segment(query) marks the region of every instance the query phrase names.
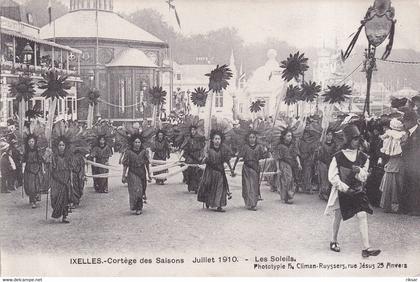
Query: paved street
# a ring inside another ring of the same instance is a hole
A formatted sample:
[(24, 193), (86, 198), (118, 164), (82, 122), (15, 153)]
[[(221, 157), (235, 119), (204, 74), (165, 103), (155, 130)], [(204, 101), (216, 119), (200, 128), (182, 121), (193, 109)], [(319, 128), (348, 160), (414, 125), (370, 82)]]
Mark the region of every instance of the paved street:
[[(339, 238), (343, 251), (339, 254), (331, 252), (328, 247), (330, 236), (330, 218), (322, 215), (326, 204), (315, 195), (296, 194), (294, 206), (281, 203), (279, 195), (270, 191), (265, 184), (262, 188), (263, 199), (257, 212), (244, 209), (240, 185), (241, 177), (228, 178), (233, 199), (228, 202), (227, 213), (218, 213), (203, 209), (201, 203), (197, 202), (195, 194), (189, 193), (181, 180), (181, 174), (169, 179), (166, 185), (149, 184), (147, 191), (149, 200), (140, 216), (132, 215), (129, 210), (127, 189), (118, 178), (110, 178), (110, 194), (96, 194), (89, 179), (80, 207), (69, 216), (71, 223), (67, 225), (51, 220), (45, 221), (45, 194), (38, 209), (31, 209), (27, 198), (21, 198), (21, 190), (8, 194), (2, 194), (0, 199), (1, 209), (0, 219), (2, 226), (0, 236), (1, 244), (2, 274), (8, 276), (19, 271), (19, 275), (41, 275), (46, 273), (60, 275), (82, 275), (87, 272), (91, 275), (101, 275), (109, 272), (115, 275), (188, 275), (193, 274), (224, 275), (285, 275), (287, 271), (254, 270), (255, 256), (293, 256), (298, 262), (309, 263), (370, 263), (387, 262), (408, 264), (408, 269), (376, 269), (371, 272), (365, 270), (352, 272), (348, 270), (335, 272), (315, 270), (290, 271), (288, 275), (371, 275), (412, 275), (420, 273), (420, 263), (417, 258), (420, 251), (420, 217), (385, 214), (376, 208), (374, 216), (369, 217), (371, 243), (384, 251), (379, 257), (361, 260), (361, 242), (356, 218), (344, 223)], [(109, 257), (126, 258), (183, 258), (186, 264), (182, 266), (165, 265), (164, 271), (157, 263), (149, 266), (105, 265), (98, 266), (86, 265), (70, 265), (70, 258)], [(238, 256), (239, 262), (213, 265), (191, 265), (194, 256)], [(115, 156), (112, 163), (118, 162)], [(42, 263), (37, 263), (42, 258)]]

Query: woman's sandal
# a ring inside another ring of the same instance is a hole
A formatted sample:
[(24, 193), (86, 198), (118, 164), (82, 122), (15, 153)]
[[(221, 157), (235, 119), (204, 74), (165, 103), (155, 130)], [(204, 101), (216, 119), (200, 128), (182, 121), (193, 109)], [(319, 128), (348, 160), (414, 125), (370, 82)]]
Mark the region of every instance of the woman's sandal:
[(330, 242), (330, 250), (334, 251), (335, 252), (340, 252), (340, 247), (338, 242)]

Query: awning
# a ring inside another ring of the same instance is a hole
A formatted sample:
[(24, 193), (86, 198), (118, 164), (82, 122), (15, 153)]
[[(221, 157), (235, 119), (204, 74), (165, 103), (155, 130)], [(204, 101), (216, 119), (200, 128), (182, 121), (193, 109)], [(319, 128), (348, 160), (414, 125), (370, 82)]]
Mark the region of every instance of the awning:
[(132, 48), (127, 48), (119, 53), (110, 63), (105, 66), (110, 67), (133, 67), (154, 68), (159, 68), (145, 53), (138, 49)]
[(27, 35), (14, 31), (6, 29), (2, 28), (4, 29), (1, 29), (1, 33), (16, 37), (22, 38), (38, 43), (42, 44), (47, 45), (72, 52), (73, 53), (82, 54), (82, 51), (72, 48), (68, 46), (58, 44), (50, 41), (37, 38)]

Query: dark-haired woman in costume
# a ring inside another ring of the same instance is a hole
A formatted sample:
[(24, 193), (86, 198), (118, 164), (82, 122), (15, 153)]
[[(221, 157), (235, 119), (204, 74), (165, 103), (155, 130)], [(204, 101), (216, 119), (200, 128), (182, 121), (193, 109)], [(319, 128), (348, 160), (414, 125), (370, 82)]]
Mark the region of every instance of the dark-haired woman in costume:
[(212, 132), (210, 139), (210, 146), (203, 161), (206, 165), (199, 187), (198, 194), (198, 201), (204, 203), (207, 208), (216, 208), (216, 212), (225, 212), (224, 208), (227, 204), (227, 196), (229, 192), (229, 188), (225, 172), (224, 163), (227, 163), (233, 176), (233, 171), (229, 161), (230, 161), (231, 153), (223, 144), (223, 134), (218, 132)]
[(68, 144), (67, 145), (64, 139), (58, 141), (57, 148), (52, 152), (51, 167), (51, 205), (53, 209), (52, 217), (57, 219), (61, 217), (62, 218), (61, 223), (70, 223), (67, 219), (68, 214), (69, 210), (70, 196), (71, 186), (71, 162), (70, 157), (66, 152)]
[(331, 185), (328, 179), (328, 169), (331, 162), (333, 155), (338, 151), (337, 146), (333, 138), (333, 131), (327, 130), (325, 137), (325, 141), (322, 142), (315, 155), (318, 178), (319, 192), (319, 198), (326, 201), (328, 200), (331, 189)]
[(274, 151), (274, 157), (276, 161), (279, 182), (279, 186), (278, 191), (280, 195), (282, 201), (287, 204), (291, 204), (296, 190), (296, 184), (295, 182), (296, 178), (295, 171), (302, 169), (299, 158), (298, 154), (298, 150), (297, 146), (293, 143), (293, 133), (289, 130), (284, 130), (281, 135), (280, 139), (280, 143)]
[[(198, 165), (203, 157), (204, 143), (204, 137), (198, 135), (196, 127), (192, 126), (190, 129), (190, 134), (184, 142), (181, 148), (184, 152), (185, 162), (188, 164), (194, 164)], [(189, 192), (193, 191), (197, 193), (200, 182), (203, 172), (203, 170), (197, 166), (189, 166), (186, 171), (186, 176), (187, 174), (186, 180)]]
[[(107, 165), (109, 164), (109, 159), (112, 155), (112, 151), (111, 147), (107, 144), (104, 136), (99, 136), (98, 139), (97, 145), (93, 147), (90, 156), (91, 159), (100, 164)], [(94, 188), (96, 192), (101, 193), (108, 193), (108, 178), (94, 178)], [(92, 175), (101, 174), (106, 174), (109, 170), (105, 168), (96, 167), (92, 166)]]
[(81, 196), (82, 198), (85, 182), (85, 162), (84, 158), (85, 154), (80, 150), (76, 150), (72, 156), (71, 159), (72, 181), (72, 191), (70, 199), (71, 205), (73, 207), (79, 207)]
[(340, 247), (337, 240), (341, 220), (345, 221), (355, 216), (358, 218), (359, 228), (361, 235), (363, 244), (362, 257), (379, 256), (380, 250), (370, 248), (368, 229), (367, 213), (372, 214), (373, 212), (370, 206), (364, 187), (368, 175), (369, 163), (369, 157), (360, 151), (360, 145), (361, 136), (357, 127), (353, 125), (348, 125), (343, 130), (345, 142), (342, 150), (335, 154), (329, 167), (328, 177), (332, 185), (332, 188), (326, 209), (324, 214), (334, 214), (332, 238), (330, 245), (330, 249), (335, 252), (340, 252)]
[(123, 168), (122, 183), (128, 183), (129, 200), (130, 206), (130, 210), (135, 212), (136, 215), (141, 215), (143, 208), (143, 196), (145, 192), (147, 184), (147, 180), (151, 178), (149, 164), (149, 158), (147, 150), (143, 148), (142, 141), (142, 137), (136, 134), (131, 136), (130, 141), (130, 148), (127, 149), (122, 160)]
[(29, 135), (25, 141), (25, 149), (23, 157), (23, 163), (25, 163), (24, 174), (23, 179), (24, 177), (24, 189), (26, 194), (29, 198), (29, 202), (32, 206), (32, 208), (37, 208), (36, 202), (40, 199), (40, 195), (43, 182), (43, 159), (38, 149), (37, 142), (37, 137), (34, 135)]
[(235, 162), (233, 170), (235, 170), (238, 161), (241, 157), (244, 162), (242, 172), (242, 196), (244, 200), (246, 208), (250, 210), (256, 211), (257, 203), (260, 197), (260, 182), (259, 184), (260, 176), (260, 169), (259, 160), (263, 159), (267, 157), (267, 151), (262, 145), (257, 143), (257, 137), (255, 132), (252, 131), (247, 134), (247, 143), (243, 146), (238, 155)]
[[(156, 160), (160, 160), (165, 161), (170, 158), (170, 146), (168, 141), (165, 135), (164, 131), (160, 130), (156, 133), (155, 139), (152, 145), (151, 150), (153, 153), (153, 159)], [(167, 179), (156, 179), (156, 183), (162, 185), (163, 185), (166, 180)], [(153, 173), (153, 175), (163, 174), (168, 172), (168, 170), (165, 170)]]

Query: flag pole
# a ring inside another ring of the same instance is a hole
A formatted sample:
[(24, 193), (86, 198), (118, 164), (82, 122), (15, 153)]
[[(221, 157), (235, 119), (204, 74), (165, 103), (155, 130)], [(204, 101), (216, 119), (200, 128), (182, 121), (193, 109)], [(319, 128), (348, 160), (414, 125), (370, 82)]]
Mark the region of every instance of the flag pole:
[[(95, 68), (95, 88), (99, 90), (98, 69), (99, 50), (99, 32), (98, 13), (98, 0), (96, 0), (95, 23), (96, 21), (96, 41)], [(96, 105), (97, 109), (97, 115), (95, 115), (99, 118), (101, 115), (100, 116), (99, 104)]]

